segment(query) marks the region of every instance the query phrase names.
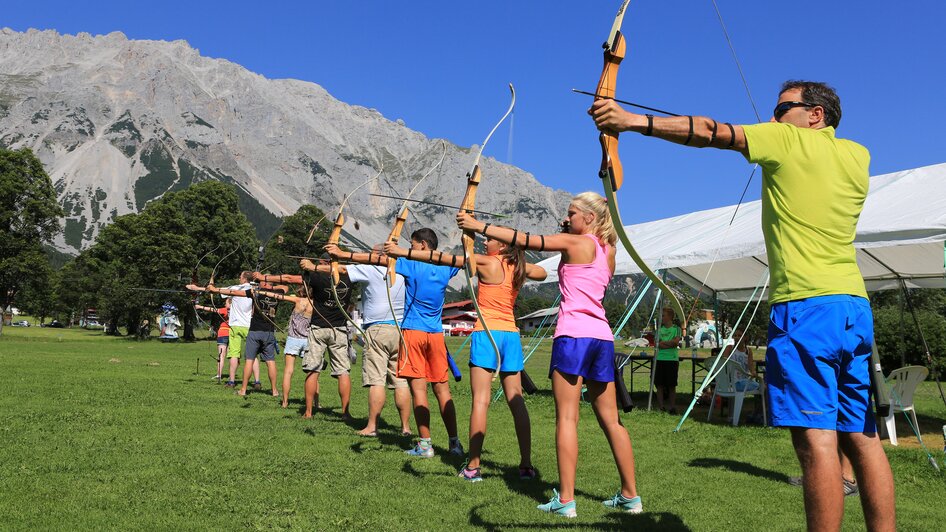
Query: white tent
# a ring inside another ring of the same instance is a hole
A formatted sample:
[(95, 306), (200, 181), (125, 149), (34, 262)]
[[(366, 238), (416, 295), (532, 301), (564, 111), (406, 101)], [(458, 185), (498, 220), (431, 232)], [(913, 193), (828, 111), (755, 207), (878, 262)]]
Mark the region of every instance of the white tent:
[[(858, 263), (870, 291), (898, 288), (901, 279), (910, 287), (946, 287), (944, 268), (944, 242), (946, 238), (946, 163), (872, 177), (869, 194), (858, 225), (855, 243)], [(704, 282), (703, 294), (716, 295), (720, 300), (747, 300), (768, 265), (761, 227), (761, 201), (742, 204), (731, 226), (735, 205), (625, 227), (631, 242), (652, 269), (665, 271), (698, 290)], [(615, 274), (641, 273), (626, 251), (619, 245)], [(558, 256), (540, 262), (549, 273), (546, 282), (557, 282)]]

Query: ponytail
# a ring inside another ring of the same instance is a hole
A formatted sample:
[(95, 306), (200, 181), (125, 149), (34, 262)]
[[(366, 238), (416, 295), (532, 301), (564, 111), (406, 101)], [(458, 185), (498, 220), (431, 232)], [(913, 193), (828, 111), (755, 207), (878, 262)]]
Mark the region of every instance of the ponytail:
[(593, 192), (583, 192), (573, 198), (571, 204), (575, 206), (579, 211), (594, 214), (594, 220), (590, 227), (590, 232), (604, 242), (614, 247), (617, 241), (617, 234), (614, 228), (606, 199), (598, 194)]

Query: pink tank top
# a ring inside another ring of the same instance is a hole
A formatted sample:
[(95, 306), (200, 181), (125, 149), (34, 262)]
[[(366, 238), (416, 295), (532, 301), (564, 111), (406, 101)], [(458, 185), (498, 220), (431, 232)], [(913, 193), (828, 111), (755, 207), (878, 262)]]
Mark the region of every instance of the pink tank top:
[(554, 337), (565, 336), (580, 338), (590, 338), (613, 341), (613, 337), (602, 302), (606, 288), (613, 276), (608, 263), (608, 257), (611, 245), (603, 244), (595, 235), (584, 235), (594, 240), (596, 247), (595, 258), (591, 264), (568, 264), (560, 262), (558, 269), (560, 291), (562, 295), (557, 324)]

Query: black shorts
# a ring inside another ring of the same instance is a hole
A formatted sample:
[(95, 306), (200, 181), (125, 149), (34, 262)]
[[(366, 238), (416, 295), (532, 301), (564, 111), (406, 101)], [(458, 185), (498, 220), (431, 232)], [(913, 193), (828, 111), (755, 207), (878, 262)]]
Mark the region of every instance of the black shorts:
[(675, 361), (657, 360), (655, 368), (654, 385), (657, 387), (676, 388), (678, 383), (679, 361)]

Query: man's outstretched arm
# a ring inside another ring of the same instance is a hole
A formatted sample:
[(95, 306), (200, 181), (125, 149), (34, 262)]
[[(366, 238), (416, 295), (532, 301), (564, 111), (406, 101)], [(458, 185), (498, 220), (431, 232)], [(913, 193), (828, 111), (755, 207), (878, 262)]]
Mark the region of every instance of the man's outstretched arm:
[(612, 100), (601, 99), (594, 102), (588, 112), (593, 118), (599, 130), (615, 132), (634, 132), (663, 139), (668, 141), (693, 147), (710, 147), (735, 150), (747, 157), (748, 153), (746, 138), (741, 126), (717, 121), (711, 118), (699, 116), (659, 117), (634, 113), (625, 110)]

